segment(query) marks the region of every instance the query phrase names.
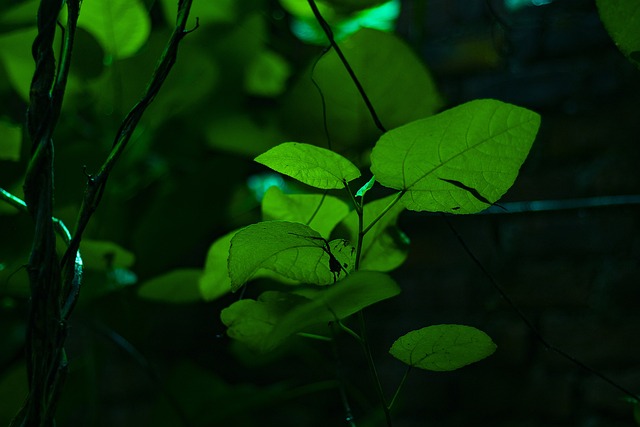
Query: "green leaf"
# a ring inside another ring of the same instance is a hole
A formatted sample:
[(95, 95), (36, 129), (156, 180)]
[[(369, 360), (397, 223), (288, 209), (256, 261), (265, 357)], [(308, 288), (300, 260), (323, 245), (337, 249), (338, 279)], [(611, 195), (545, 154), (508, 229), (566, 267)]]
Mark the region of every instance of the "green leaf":
[(366, 183), (356, 192), (355, 196), (358, 197), (362, 197), (372, 188), (375, 183), (375, 176), (372, 176), (370, 180)]
[(416, 211), (436, 211), (454, 213), (476, 213), (496, 202), (512, 185), (534, 141), (540, 122), (539, 115), (529, 110), (494, 100), (487, 99), (469, 102), (431, 117), (419, 120), (385, 133), (378, 141), (371, 154), (371, 170), (382, 185), (404, 191), (402, 202), (408, 209)]
[(347, 242), (341, 239), (329, 242), (330, 251), (338, 265), (334, 265), (325, 245), (325, 241), (318, 232), (303, 224), (283, 221), (268, 221), (248, 226), (237, 232), (231, 240), (231, 245), (228, 261), (229, 276), (231, 280), (231, 286), (234, 291), (254, 277), (261, 268), (269, 269), (287, 278), (311, 284), (322, 285), (330, 284), (344, 275), (343, 269), (349, 272), (353, 267), (354, 248)]
[(120, 59), (132, 56), (144, 45), (150, 33), (151, 21), (143, 4), (138, 0), (112, 0), (108, 1), (88, 1), (83, 3), (82, 8), (78, 22), (78, 26), (83, 28), (89, 32), (100, 42), (106, 53), (114, 59)]
[(6, 70), (9, 79), (13, 87), (20, 95), (23, 99), (28, 101), (31, 82), (35, 69), (35, 63), (30, 53), (33, 42), (37, 34), (37, 29), (33, 26), (28, 28), (1, 35), (0, 38), (0, 57)]
[[(237, 5), (240, 3), (236, 0), (217, 0), (213, 1), (195, 1), (192, 6), (187, 27), (195, 27), (196, 17), (201, 25), (208, 25), (218, 23), (233, 23), (237, 15)], [(174, 0), (161, 0), (166, 20), (173, 25), (176, 19), (178, 2)]]
[(287, 142), (279, 145), (256, 157), (255, 161), (264, 165), (278, 172), (296, 179), (308, 185), (322, 189), (338, 189), (343, 187), (345, 182), (349, 182), (360, 176), (360, 171), (349, 160), (338, 154), (326, 149), (303, 143)]
[(218, 298), (230, 292), (231, 290), (231, 281), (228, 274), (227, 261), (231, 244), (231, 240), (238, 230), (235, 230), (219, 238), (212, 244), (208, 251), (206, 260), (204, 270), (199, 282), (200, 291), (203, 297), (207, 302)]
[(22, 140), (22, 129), (20, 126), (16, 126), (6, 121), (0, 120), (0, 160), (19, 161), (20, 159), (20, 152)]
[(317, 324), (327, 324), (332, 321), (341, 320), (371, 305), (394, 296), (400, 293), (400, 288), (391, 277), (383, 273), (361, 270), (351, 274), (345, 279), (334, 285), (324, 288), (314, 290), (303, 295), (310, 299), (287, 312), (274, 327), (267, 342), (268, 347), (272, 348), (276, 346), (287, 337), (295, 333)]
[(452, 371), (485, 358), (494, 353), (496, 346), (488, 335), (475, 328), (462, 325), (434, 325), (407, 333), (394, 342), (390, 350), (391, 355), (410, 366), (432, 371)]
[(199, 301), (202, 299), (199, 287), (199, 281), (203, 271), (199, 269), (177, 269), (149, 280), (142, 283), (138, 289), (138, 294), (140, 297), (152, 300), (175, 303), (185, 303)]
[(596, 0), (600, 16), (604, 24), (606, 29), (617, 46), (631, 62), (640, 67), (640, 3), (636, 0)]
[(286, 312), (290, 310), (298, 303), (308, 300), (301, 296), (288, 293), (273, 291), (268, 291), (261, 294), (258, 300), (244, 299), (236, 302), (221, 311), (221, 321), (228, 327), (227, 332), (228, 336), (244, 343), (256, 351), (263, 351), (267, 349), (266, 340), (272, 331), (274, 326)]
[[(441, 107), (442, 102), (430, 73), (421, 61), (401, 39), (390, 33), (364, 28), (340, 43), (340, 47), (357, 76), (384, 126), (390, 129), (433, 114)], [(286, 124), (297, 139), (317, 144), (324, 144), (324, 113), (319, 92), (311, 80), (311, 74), (319, 86), (326, 104), (326, 121), (335, 149), (357, 145), (370, 144), (371, 140), (378, 137), (380, 132), (373, 123), (368, 109), (341, 61), (333, 49), (319, 59), (315, 65), (297, 81), (286, 101)]]
[(264, 352), (274, 349), (290, 336), (313, 326), (343, 319), (373, 304), (396, 295), (400, 292), (399, 286), (387, 275), (375, 272), (359, 271), (352, 274), (344, 280), (334, 285), (309, 291), (303, 295), (272, 291), (265, 292), (256, 300), (240, 300), (222, 311), (221, 319), (228, 328), (228, 335), (243, 342), (255, 350)]
[[(365, 234), (362, 245), (360, 267), (361, 269), (379, 271), (390, 271), (400, 266), (407, 259), (409, 246), (409, 239), (396, 225), (399, 214), (405, 209), (402, 203), (395, 203), (391, 209)], [(363, 210), (363, 229), (367, 229), (372, 222), (391, 204), (397, 195), (392, 195), (387, 197), (373, 201), (364, 205)], [(358, 216), (354, 210), (343, 220), (343, 225), (347, 228), (351, 241), (356, 241), (358, 233)]]
[(328, 238), (334, 228), (349, 212), (349, 206), (341, 200), (333, 196), (312, 194), (285, 194), (277, 187), (273, 186), (267, 190), (262, 201), (262, 216), (264, 221), (281, 220), (306, 224), (315, 230), (324, 238)]

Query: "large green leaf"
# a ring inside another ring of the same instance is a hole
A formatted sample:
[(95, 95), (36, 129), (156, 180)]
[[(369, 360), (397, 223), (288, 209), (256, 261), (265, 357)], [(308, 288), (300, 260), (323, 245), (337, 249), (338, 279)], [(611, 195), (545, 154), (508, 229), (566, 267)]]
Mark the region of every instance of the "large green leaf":
[(143, 4), (138, 0), (110, 0), (108, 1), (89, 1), (83, 2), (80, 16), (78, 22), (78, 26), (83, 28), (89, 32), (100, 42), (106, 53), (114, 59), (126, 58), (136, 53), (146, 41), (150, 33), (151, 23), (148, 13)]
[(640, 67), (640, 3), (636, 0), (596, 0), (600, 16), (608, 32), (618, 48), (623, 52), (631, 62)]
[(393, 356), (410, 366), (432, 371), (449, 371), (457, 369), (485, 358), (495, 352), (496, 346), (488, 335), (477, 329), (469, 326), (448, 324), (450, 325), (436, 325), (409, 332), (398, 339), (391, 347), (390, 352)]
[(347, 278), (334, 285), (310, 291), (303, 295), (272, 291), (265, 292), (256, 300), (240, 300), (222, 311), (221, 319), (228, 328), (228, 335), (243, 342), (255, 350), (264, 351), (272, 350), (290, 336), (313, 326), (343, 319), (368, 306), (398, 294), (400, 289), (393, 279), (383, 273), (360, 271), (352, 274)]
[(262, 201), (262, 216), (264, 221), (275, 220), (281, 220), (306, 224), (315, 230), (324, 238), (328, 238), (334, 228), (349, 212), (349, 206), (344, 202), (334, 196), (313, 194), (284, 194), (277, 186), (272, 186), (267, 190)]
[(512, 185), (534, 141), (540, 122), (539, 115), (529, 110), (494, 100), (487, 99), (472, 101), (428, 118), (419, 120), (385, 133), (378, 141), (371, 154), (371, 170), (382, 185), (404, 191), (402, 202), (408, 209), (418, 211), (436, 211), (454, 213), (476, 213), (496, 202)]
[[(360, 269), (379, 271), (390, 271), (400, 266), (408, 257), (409, 240), (406, 236), (396, 225), (399, 214), (405, 209), (402, 203), (395, 203), (381, 219), (377, 221), (365, 235), (363, 240), (360, 265)], [(383, 212), (396, 197), (394, 194), (365, 204), (363, 208), (363, 229), (367, 229), (372, 222)], [(349, 233), (350, 241), (356, 241), (358, 233), (358, 214), (353, 210), (343, 222)]]
[(361, 173), (356, 166), (343, 156), (326, 149), (308, 144), (292, 142), (285, 142), (256, 157), (255, 161), (264, 165), (278, 172), (296, 179), (308, 185), (322, 189), (338, 189), (343, 187), (345, 182), (349, 182), (359, 177)]
[[(431, 75), (421, 61), (401, 39), (390, 33), (367, 29), (362, 29), (339, 44), (385, 127), (390, 129), (433, 114), (441, 107), (441, 99)], [(369, 111), (347, 71), (334, 50), (330, 50), (318, 60), (316, 65), (295, 84), (286, 104), (286, 124), (298, 139), (317, 144), (325, 143), (324, 122), (325, 112), (327, 125), (334, 147), (338, 148), (362, 144), (368, 145), (379, 136), (379, 131), (374, 124)], [(312, 78), (317, 82), (326, 104), (325, 110), (317, 87), (313, 83)]]
[(347, 241), (339, 239), (329, 242), (329, 248), (326, 248), (326, 243), (319, 233), (304, 224), (284, 221), (267, 221), (247, 226), (237, 232), (231, 240), (228, 262), (229, 275), (232, 289), (237, 289), (255, 276), (260, 269), (269, 269), (287, 278), (311, 284), (324, 285), (333, 283), (347, 272), (353, 269), (353, 260), (355, 249)]

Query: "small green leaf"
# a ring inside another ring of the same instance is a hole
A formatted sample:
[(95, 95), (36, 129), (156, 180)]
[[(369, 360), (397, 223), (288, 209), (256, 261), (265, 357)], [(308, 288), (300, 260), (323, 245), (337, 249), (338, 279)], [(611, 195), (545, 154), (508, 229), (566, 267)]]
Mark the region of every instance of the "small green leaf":
[(322, 189), (338, 189), (343, 187), (345, 182), (349, 182), (360, 176), (360, 171), (349, 160), (338, 154), (326, 149), (308, 144), (292, 142), (287, 142), (274, 147), (254, 159), (256, 161), (278, 172), (296, 179), (308, 185)]
[[(399, 214), (404, 210), (403, 204), (398, 202), (365, 234), (362, 246), (360, 266), (361, 269), (379, 271), (390, 271), (400, 266), (408, 257), (409, 239), (396, 225)], [(396, 194), (364, 204), (363, 210), (363, 229), (367, 228), (395, 199)], [(358, 233), (358, 215), (354, 210), (344, 219), (343, 224), (348, 229), (350, 241), (356, 241)]]
[(267, 190), (262, 201), (262, 215), (264, 221), (275, 220), (280, 220), (303, 223), (308, 225), (319, 233), (323, 238), (328, 238), (334, 228), (349, 212), (349, 206), (344, 202), (334, 196), (313, 194), (285, 194), (277, 187), (273, 186)]
[(120, 59), (132, 56), (144, 45), (150, 33), (151, 23), (148, 13), (143, 4), (138, 0), (112, 0), (108, 1), (92, 1), (84, 2), (78, 22), (78, 26), (83, 28), (92, 34), (100, 43), (106, 52), (114, 59)]
[(228, 261), (228, 267), (232, 290), (235, 290), (254, 277), (260, 269), (269, 269), (289, 279), (311, 284), (322, 285), (330, 284), (345, 275), (343, 270), (352, 271), (355, 248), (345, 241), (340, 239), (329, 242), (328, 250), (325, 241), (318, 232), (303, 224), (284, 221), (267, 221), (247, 226), (237, 232), (232, 238)]
[(596, 3), (599, 11), (600, 17), (604, 24), (606, 29), (617, 46), (631, 62), (640, 67), (640, 60), (637, 54), (640, 49), (640, 3), (636, 0), (597, 0)]
[(495, 352), (496, 346), (488, 335), (478, 329), (467, 326), (450, 324), (452, 325), (436, 325), (427, 327), (407, 333), (394, 342), (390, 350), (390, 354), (409, 366), (432, 371), (452, 371), (478, 361), (487, 357)]
[(370, 180), (366, 183), (356, 192), (355, 196), (358, 197), (362, 197), (372, 188), (375, 183), (375, 176), (372, 176)]
[(389, 131), (380, 138), (371, 154), (371, 170), (382, 185), (404, 191), (402, 202), (408, 209), (416, 211), (435, 211), (453, 213), (476, 213), (496, 202), (513, 184), (535, 138), (540, 122), (540, 116), (529, 110), (494, 100), (487, 99), (472, 101), (428, 118), (419, 120)]
[(20, 152), (22, 140), (22, 128), (19, 126), (15, 126), (8, 122), (0, 120), (0, 160), (19, 161), (20, 159)]
[(174, 303), (186, 303), (200, 301), (202, 298), (199, 288), (199, 281), (203, 271), (199, 269), (177, 269), (149, 280), (142, 283), (138, 289), (138, 295), (143, 298), (158, 301)]
[(303, 295), (271, 291), (261, 294), (257, 301), (251, 300), (238, 301), (222, 311), (221, 319), (228, 328), (228, 336), (243, 342), (255, 350), (263, 352), (274, 349), (292, 335), (313, 326), (343, 319), (368, 306), (396, 295), (400, 292), (400, 288), (393, 279), (383, 273), (361, 271), (352, 273), (348, 278), (332, 286), (309, 290)]

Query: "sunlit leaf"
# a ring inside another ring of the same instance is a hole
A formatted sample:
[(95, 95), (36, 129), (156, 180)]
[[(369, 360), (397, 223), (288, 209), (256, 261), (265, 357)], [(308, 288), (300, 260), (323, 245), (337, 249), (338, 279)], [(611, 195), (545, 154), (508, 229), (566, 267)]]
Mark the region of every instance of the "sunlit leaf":
[(348, 242), (340, 239), (329, 242), (329, 249), (318, 232), (303, 224), (283, 221), (267, 221), (247, 226), (237, 232), (231, 240), (231, 245), (228, 261), (229, 276), (234, 290), (253, 278), (260, 269), (265, 268), (291, 279), (311, 284), (322, 285), (330, 284), (344, 276), (344, 269), (348, 272), (353, 268), (353, 258), (355, 250)]
[(344, 187), (344, 183), (360, 177), (360, 172), (356, 166), (343, 156), (326, 149), (307, 144), (292, 142), (286, 142), (275, 147), (255, 158), (256, 161), (278, 172), (296, 179), (308, 185), (322, 189), (337, 189)]
[(636, 0), (596, 0), (600, 16), (608, 32), (618, 48), (623, 52), (631, 62), (640, 67), (640, 3)]
[[(422, 62), (402, 40), (393, 34), (369, 29), (363, 29), (340, 43), (343, 52), (358, 78), (384, 126), (390, 129), (430, 115), (441, 107), (441, 99), (431, 75)], [(330, 50), (319, 59), (313, 68), (313, 77), (319, 86), (326, 103), (326, 122), (335, 148), (369, 143), (380, 135), (360, 94), (334, 50)], [(319, 144), (324, 142), (324, 117), (321, 97), (308, 72), (296, 82), (286, 103), (286, 124), (298, 139)]]
[(408, 209), (418, 211), (437, 211), (453, 213), (476, 213), (496, 202), (512, 185), (534, 141), (540, 122), (539, 115), (529, 110), (494, 100), (487, 99), (469, 102), (431, 117), (419, 120), (385, 133), (378, 141), (371, 154), (371, 170), (382, 185), (404, 191), (402, 202)]
[(0, 160), (19, 161), (20, 159), (20, 152), (22, 140), (22, 129), (20, 126), (16, 126), (6, 121), (0, 120)]
[(341, 200), (335, 197), (327, 195), (309, 194), (284, 194), (278, 187), (271, 187), (265, 194), (262, 203), (262, 213), (264, 221), (275, 220), (281, 220), (306, 224), (316, 231), (324, 238), (328, 238), (331, 232), (334, 228), (349, 212), (349, 208), (347, 204)]
[[(405, 209), (402, 203), (397, 203), (378, 221), (365, 235), (362, 243), (360, 268), (368, 270), (381, 271), (390, 271), (400, 266), (407, 259), (409, 246), (409, 239), (396, 225), (399, 214)], [(368, 228), (371, 223), (385, 210), (396, 197), (394, 194), (365, 204), (363, 210), (363, 230)], [(358, 233), (358, 214), (354, 211), (342, 222), (350, 234), (350, 241), (356, 241)]]
[(175, 303), (182, 303), (193, 302), (201, 300), (201, 296), (199, 288), (199, 281), (203, 271), (199, 269), (178, 269), (153, 278), (142, 283), (138, 289), (138, 295), (143, 298), (157, 301)]
[(106, 53), (114, 59), (126, 58), (136, 53), (145, 43), (150, 33), (151, 25), (148, 13), (143, 4), (138, 0), (111, 0), (109, 1), (91, 1), (83, 2), (82, 8), (78, 22), (78, 26), (83, 28), (92, 34), (102, 45)]
[(363, 308), (398, 294), (400, 289), (393, 279), (382, 273), (360, 271), (352, 274), (347, 278), (334, 285), (308, 292), (304, 296), (295, 294), (271, 291), (263, 293), (257, 300), (240, 300), (222, 311), (221, 319), (228, 328), (228, 335), (243, 342), (253, 349), (264, 352), (274, 349), (290, 336), (315, 325), (327, 324), (330, 322), (343, 319), (357, 312)]
[(462, 325), (434, 325), (407, 333), (394, 342), (390, 350), (391, 355), (410, 366), (432, 371), (452, 371), (485, 358), (494, 353), (496, 346), (488, 335), (475, 328)]

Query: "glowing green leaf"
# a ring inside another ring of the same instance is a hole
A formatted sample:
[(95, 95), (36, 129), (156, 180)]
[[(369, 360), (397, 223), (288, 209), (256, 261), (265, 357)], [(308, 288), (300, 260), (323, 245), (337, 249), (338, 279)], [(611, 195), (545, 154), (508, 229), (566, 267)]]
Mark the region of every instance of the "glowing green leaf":
[(16, 126), (4, 121), (0, 121), (0, 160), (20, 161), (20, 153), (22, 138), (22, 130), (20, 126)]
[(222, 311), (221, 319), (228, 328), (227, 332), (229, 336), (243, 342), (253, 349), (264, 352), (274, 349), (290, 336), (316, 325), (325, 325), (333, 321), (343, 319), (368, 306), (396, 295), (400, 292), (399, 286), (388, 276), (381, 273), (361, 271), (355, 272), (337, 284), (307, 292), (303, 295), (271, 291), (261, 294), (257, 301), (251, 300), (238, 301)]
[(296, 179), (308, 185), (322, 189), (337, 189), (344, 187), (344, 183), (360, 177), (360, 171), (349, 160), (338, 154), (326, 149), (308, 144), (292, 142), (287, 142), (274, 147), (254, 159), (256, 161), (278, 172)]
[(349, 212), (349, 208), (347, 204), (341, 200), (335, 197), (327, 195), (309, 194), (284, 194), (279, 188), (274, 186), (269, 188), (265, 194), (262, 203), (262, 213), (264, 221), (275, 220), (281, 220), (306, 224), (315, 230), (324, 238), (328, 238), (331, 232), (334, 228)]
[(437, 211), (453, 213), (476, 213), (496, 202), (512, 185), (534, 141), (540, 122), (539, 115), (529, 110), (494, 100), (485, 99), (469, 102), (431, 117), (413, 122), (385, 133), (378, 141), (371, 154), (371, 170), (382, 185), (404, 191), (402, 202), (408, 209), (418, 211)]
[(83, 2), (82, 8), (78, 22), (78, 26), (83, 28), (93, 35), (103, 47), (106, 53), (114, 59), (126, 58), (136, 53), (144, 44), (149, 36), (151, 25), (150, 18), (144, 5), (138, 0), (110, 0), (108, 1), (91, 1)]
[(202, 275), (202, 270), (198, 269), (177, 269), (149, 280), (142, 283), (138, 289), (138, 295), (143, 298), (158, 301), (177, 303), (195, 302), (201, 300), (201, 295), (199, 289), (199, 280)]
[(363, 197), (366, 193), (368, 191), (372, 188), (375, 183), (375, 176), (371, 176), (373, 177), (366, 183), (356, 192), (355, 196), (358, 197)]
[(600, 16), (608, 32), (618, 48), (623, 52), (631, 62), (640, 67), (640, 3), (636, 0), (596, 0)]
[[(396, 203), (364, 236), (361, 253), (360, 268), (365, 270), (384, 271), (390, 271), (400, 266), (408, 257), (409, 240), (406, 236), (396, 225), (399, 214), (405, 209), (402, 203)], [(396, 197), (395, 194), (387, 197), (373, 201), (364, 205), (363, 210), (363, 229), (367, 229), (370, 224), (385, 210)], [(350, 241), (356, 241), (358, 230), (358, 216), (354, 210), (343, 220), (343, 225), (348, 229)]]
[(355, 250), (348, 242), (340, 239), (329, 242), (329, 249), (318, 232), (303, 224), (283, 221), (268, 221), (247, 226), (237, 232), (232, 238), (228, 261), (228, 267), (232, 290), (237, 289), (252, 278), (262, 268), (269, 269), (287, 278), (311, 284), (324, 285), (331, 284), (353, 268), (353, 258)]
[(407, 333), (394, 342), (390, 350), (391, 355), (410, 366), (432, 371), (452, 371), (485, 358), (494, 353), (496, 346), (488, 335), (475, 328), (462, 325), (434, 325)]
[(200, 291), (204, 299), (208, 301), (216, 299), (231, 291), (231, 283), (228, 272), (227, 263), (232, 238), (238, 230), (235, 230), (219, 238), (211, 245), (208, 252), (203, 273), (199, 281)]

